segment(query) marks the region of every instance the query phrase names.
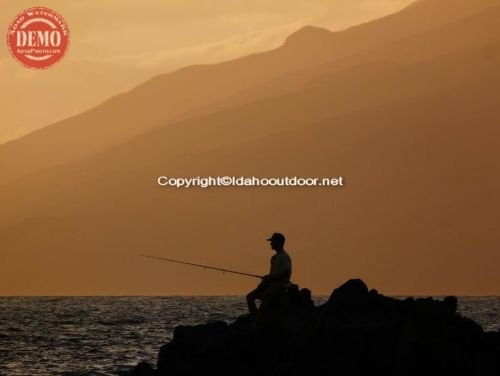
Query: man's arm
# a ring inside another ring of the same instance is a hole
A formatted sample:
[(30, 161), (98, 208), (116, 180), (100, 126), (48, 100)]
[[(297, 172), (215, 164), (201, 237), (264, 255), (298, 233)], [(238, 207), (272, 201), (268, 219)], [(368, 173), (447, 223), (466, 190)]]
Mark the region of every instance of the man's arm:
[(263, 279), (266, 281), (283, 281), (288, 279), (290, 274), (291, 269), (290, 268), (286, 268), (286, 269), (281, 270), (264, 276)]

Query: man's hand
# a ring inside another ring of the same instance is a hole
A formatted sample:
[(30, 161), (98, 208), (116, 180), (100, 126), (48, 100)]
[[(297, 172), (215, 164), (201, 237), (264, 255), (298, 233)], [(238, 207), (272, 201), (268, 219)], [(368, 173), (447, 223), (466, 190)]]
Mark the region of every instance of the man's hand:
[(266, 288), (271, 280), (271, 277), (268, 275), (266, 275), (261, 278), (261, 281), (259, 285), (262, 288)]

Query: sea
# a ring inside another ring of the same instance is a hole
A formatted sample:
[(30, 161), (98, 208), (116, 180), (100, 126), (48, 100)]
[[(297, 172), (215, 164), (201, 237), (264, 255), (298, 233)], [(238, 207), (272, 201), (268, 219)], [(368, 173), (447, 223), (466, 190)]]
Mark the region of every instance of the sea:
[[(240, 315), (246, 313), (246, 302), (243, 296), (190, 297), (172, 296), (168, 297), (0, 297), (0, 376), (83, 376), (126, 375), (139, 361), (147, 361), (154, 365), (160, 346), (171, 340), (175, 326), (202, 323), (214, 320), (232, 321)], [(500, 330), (500, 297), (459, 297), (459, 310), (461, 314), (476, 321), (487, 331)], [(313, 297), (317, 305), (327, 300), (326, 296)]]

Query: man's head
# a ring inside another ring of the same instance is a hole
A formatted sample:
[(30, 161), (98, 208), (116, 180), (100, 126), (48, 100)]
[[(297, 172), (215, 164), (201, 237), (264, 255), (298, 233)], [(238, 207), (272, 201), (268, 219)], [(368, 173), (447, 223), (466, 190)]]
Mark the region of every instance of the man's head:
[(283, 234), (279, 233), (273, 233), (271, 237), (266, 240), (269, 241), (272, 249), (276, 251), (279, 251), (283, 249), (285, 241), (285, 238)]

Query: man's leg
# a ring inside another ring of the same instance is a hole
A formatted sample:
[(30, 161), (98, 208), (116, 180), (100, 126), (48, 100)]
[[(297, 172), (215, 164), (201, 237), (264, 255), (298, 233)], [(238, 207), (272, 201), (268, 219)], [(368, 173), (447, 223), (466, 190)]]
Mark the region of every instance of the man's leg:
[(249, 311), (250, 317), (255, 319), (257, 315), (257, 309), (256, 302), (254, 302), (258, 299), (261, 300), (262, 298), (262, 291), (258, 287), (246, 295), (246, 298)]
[(282, 284), (274, 284), (269, 285), (263, 293), (261, 298), (262, 302), (259, 308), (256, 319), (257, 324), (265, 326), (273, 325), (277, 324), (275, 322), (279, 317), (279, 306), (278, 308), (279, 299), (286, 293), (286, 289)]

